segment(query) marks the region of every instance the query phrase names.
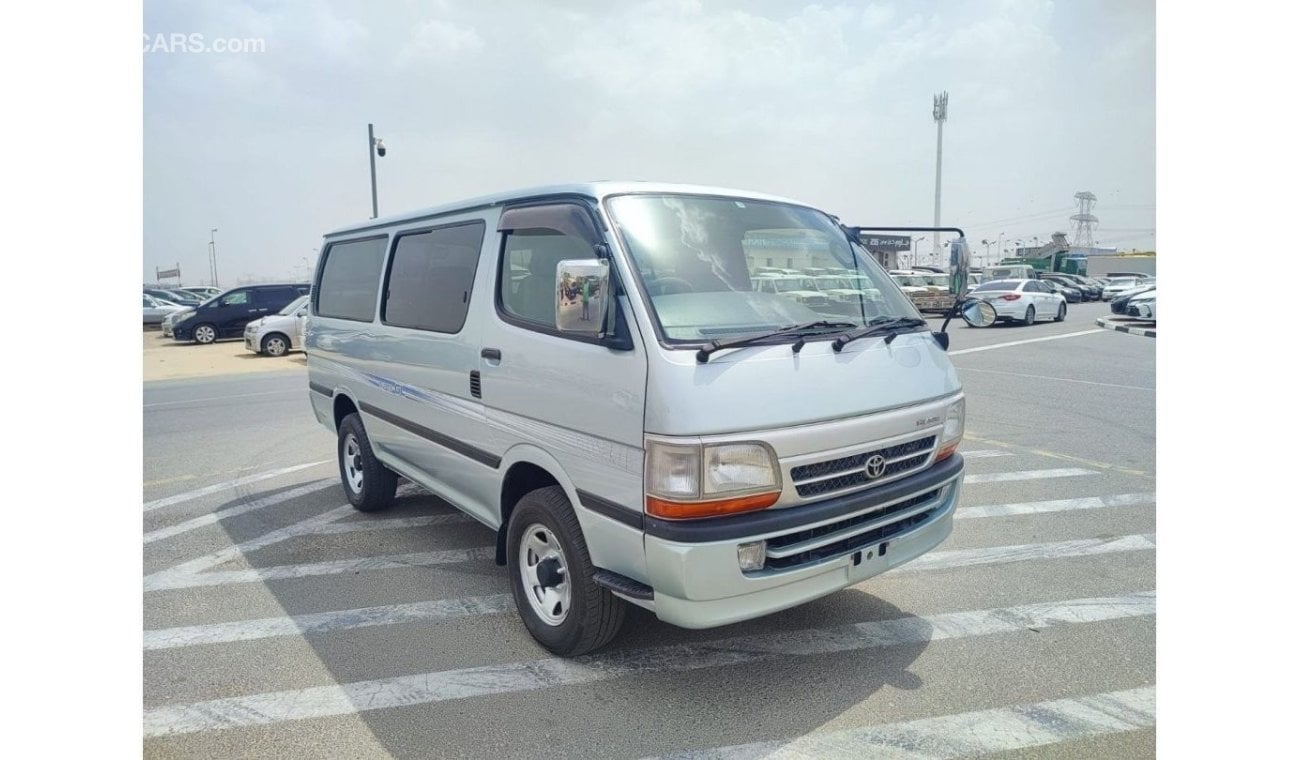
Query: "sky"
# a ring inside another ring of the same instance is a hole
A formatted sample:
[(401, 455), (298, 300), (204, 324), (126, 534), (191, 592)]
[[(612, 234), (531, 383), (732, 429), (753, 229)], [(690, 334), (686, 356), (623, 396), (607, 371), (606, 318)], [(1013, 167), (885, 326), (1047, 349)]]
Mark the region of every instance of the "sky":
[(964, 227), (976, 253), (1061, 231), (1073, 234), (1069, 220), (1078, 190), (1096, 194), (1097, 245), (1143, 250), (1156, 249), (1155, 12), (1153, 0), (1057, 3), (1034, 0), (812, 4), (762, 0), (747, 2), (411, 2), (257, 2), (149, 2), (144, 3), (143, 278), (179, 264), (185, 285), (210, 283), (209, 242), (216, 238), (218, 283), (307, 278), (324, 232), (371, 217), (367, 123), (389, 150), (377, 163), (380, 216), (510, 189), (560, 182), (625, 179), (706, 184), (765, 192), (798, 199), (860, 226), (931, 225), (934, 218), (936, 130), (931, 111), (935, 93), (950, 94), (943, 139), (942, 224)]

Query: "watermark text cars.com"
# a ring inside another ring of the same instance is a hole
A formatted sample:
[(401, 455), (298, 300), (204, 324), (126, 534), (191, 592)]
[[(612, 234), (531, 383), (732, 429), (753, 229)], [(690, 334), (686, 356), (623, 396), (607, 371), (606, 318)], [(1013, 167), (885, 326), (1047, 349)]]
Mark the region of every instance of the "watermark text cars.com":
[(143, 53), (263, 53), (266, 49), (265, 39), (260, 38), (234, 38), (220, 37), (209, 40), (201, 33), (159, 33), (155, 34), (143, 33)]

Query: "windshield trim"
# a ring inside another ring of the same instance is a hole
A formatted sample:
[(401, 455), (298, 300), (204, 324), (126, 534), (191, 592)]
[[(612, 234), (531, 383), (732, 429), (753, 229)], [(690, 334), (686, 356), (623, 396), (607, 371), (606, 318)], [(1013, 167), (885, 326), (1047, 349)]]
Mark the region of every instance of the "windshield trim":
[[(635, 287), (644, 310), (648, 316), (657, 341), (666, 351), (697, 351), (713, 344), (713, 339), (688, 340), (670, 338), (666, 334), (631, 250), (608, 204), (610, 200), (622, 197), (660, 197), (667, 196), (750, 202), (756, 204), (781, 205), (808, 210), (824, 218), (836, 229), (840, 230), (854, 255), (871, 256), (868, 252), (843, 231), (843, 226), (837, 218), (818, 208), (797, 201), (762, 198), (740, 193), (728, 194), (702, 192), (651, 190), (634, 190), (607, 194), (599, 199), (598, 206), (605, 232), (617, 246), (619, 263), (629, 270), (627, 279)], [(771, 345), (791, 344), (802, 337), (807, 342), (833, 338), (837, 334), (832, 331), (828, 334), (800, 335), (791, 333), (789, 342), (783, 339)], [(731, 340), (757, 335), (778, 328), (762, 327), (746, 332), (738, 332), (724, 339)], [(906, 306), (916, 310), (910, 299), (899, 290)], [(886, 279), (890, 279), (888, 270), (882, 266)]]

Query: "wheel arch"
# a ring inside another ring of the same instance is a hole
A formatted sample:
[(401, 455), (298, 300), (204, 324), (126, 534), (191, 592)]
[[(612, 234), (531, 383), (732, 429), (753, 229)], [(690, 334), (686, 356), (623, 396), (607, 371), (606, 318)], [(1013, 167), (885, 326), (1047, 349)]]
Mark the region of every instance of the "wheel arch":
[(337, 432), (346, 416), (353, 413), (359, 413), (359, 406), (353, 397), (351, 393), (345, 390), (336, 390), (331, 405), (333, 417), (332, 420), (334, 429)]
[(499, 468), (503, 474), (500, 488), (499, 519), (496, 541), (496, 561), (498, 565), (506, 564), (506, 537), (511, 514), (521, 498), (530, 491), (554, 485), (561, 486), (586, 534), (586, 524), (576, 488), (560, 463), (551, 455), (539, 447), (531, 444), (520, 444), (511, 448), (503, 456)]

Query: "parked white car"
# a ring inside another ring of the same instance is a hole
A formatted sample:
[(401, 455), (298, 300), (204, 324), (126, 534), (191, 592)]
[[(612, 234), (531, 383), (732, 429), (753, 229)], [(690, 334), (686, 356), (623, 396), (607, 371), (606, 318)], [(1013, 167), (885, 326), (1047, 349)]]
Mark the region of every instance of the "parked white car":
[(1131, 297), (1128, 302), (1126, 312), (1127, 316), (1145, 319), (1156, 320), (1156, 297), (1157, 291), (1153, 289)]
[(195, 310), (193, 307), (180, 307), (166, 315), (161, 322), (161, 328), (163, 336), (168, 337), (173, 337), (173, 326), (176, 322), (184, 319)]
[(987, 301), (993, 306), (997, 314), (997, 321), (1015, 321), (1025, 325), (1029, 325), (1046, 318), (1059, 322), (1065, 319), (1067, 308), (1066, 298), (1052, 291), (1038, 279), (991, 280), (976, 287), (971, 292), (969, 296)]
[(251, 352), (272, 356), (283, 356), (291, 350), (301, 350), (305, 334), (305, 327), (310, 296), (304, 295), (289, 304), (275, 315), (267, 316), (249, 323), (245, 328), (244, 335), (245, 346)]
[(1118, 277), (1109, 279), (1103, 289), (1102, 298), (1103, 301), (1109, 301), (1118, 295), (1124, 292), (1135, 288), (1147, 283), (1135, 277)]

